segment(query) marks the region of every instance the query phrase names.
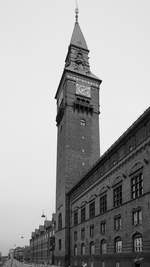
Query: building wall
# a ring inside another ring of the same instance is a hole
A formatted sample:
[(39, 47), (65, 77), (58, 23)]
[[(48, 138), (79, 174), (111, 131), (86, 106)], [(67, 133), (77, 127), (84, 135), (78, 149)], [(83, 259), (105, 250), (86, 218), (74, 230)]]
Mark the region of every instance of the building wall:
[[(135, 266), (135, 263), (141, 263), (141, 266), (149, 266), (150, 262), (150, 228), (148, 222), (150, 219), (150, 157), (150, 109), (145, 116), (134, 126), (128, 132), (118, 143), (109, 150), (95, 167), (82, 180), (70, 193), (70, 215), (71, 219), (70, 226), (71, 226), (70, 235), (71, 263), (72, 266), (80, 266), (83, 260), (90, 266), (95, 266), (116, 267), (116, 263), (121, 263), (117, 267)], [(138, 169), (142, 171), (143, 175), (143, 191), (141, 196), (135, 199), (131, 199), (131, 179), (138, 173)], [(133, 234), (140, 233), (143, 239), (143, 251), (140, 253), (133, 253)], [(120, 185), (122, 185), (122, 204), (117, 207), (114, 207), (113, 198), (115, 188)], [(142, 212), (142, 223), (133, 226), (133, 211), (140, 208)], [(107, 196), (107, 211), (100, 215), (100, 198), (106, 194)], [(115, 253), (114, 245), (114, 241), (117, 236), (121, 237), (122, 242), (122, 253)], [(114, 230), (114, 219), (116, 215), (121, 215), (121, 230)], [(91, 220), (89, 217), (89, 205), (91, 201), (95, 201), (95, 215)], [(101, 249), (101, 242), (104, 238), (107, 242), (107, 253), (102, 256)], [(86, 212), (86, 219), (84, 223), (81, 223), (81, 207), (85, 204)], [(101, 232), (100, 227), (102, 221), (106, 221), (106, 231), (103, 235)], [(90, 242), (93, 241), (95, 246), (95, 251), (94, 255), (90, 255)], [(74, 226), (74, 212), (78, 211), (78, 224)], [(90, 238), (90, 226), (94, 224), (94, 236)], [(81, 244), (85, 243), (85, 256), (81, 255)], [(85, 228), (85, 239), (81, 241), (81, 229)], [(76, 244), (77, 246), (77, 256), (74, 255), (74, 250)], [(74, 240), (74, 232), (77, 231), (77, 241)]]

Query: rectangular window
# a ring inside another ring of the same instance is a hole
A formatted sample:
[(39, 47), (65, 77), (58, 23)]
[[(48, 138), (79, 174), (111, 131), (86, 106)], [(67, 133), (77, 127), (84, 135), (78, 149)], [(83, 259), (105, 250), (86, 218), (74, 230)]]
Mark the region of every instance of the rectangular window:
[(105, 234), (106, 230), (106, 222), (104, 221), (102, 221), (100, 226), (100, 230), (101, 234)]
[(140, 173), (138, 174), (131, 179), (131, 198), (134, 199), (135, 199), (141, 196), (142, 194), (143, 196), (143, 175), (144, 174)]
[(116, 217), (115, 215), (114, 222), (114, 229), (117, 231), (121, 229), (121, 215), (117, 215)]
[(76, 211), (78, 210), (74, 211), (74, 225), (76, 226), (78, 223), (78, 211)]
[(90, 225), (90, 237), (93, 238), (94, 236), (94, 225)]
[(116, 240), (115, 245), (115, 249), (116, 253), (121, 253), (122, 251), (122, 240)]
[(142, 223), (142, 210), (140, 209), (136, 209), (138, 210), (134, 210), (133, 213), (133, 225), (143, 224)]
[(81, 231), (81, 240), (84, 240), (85, 238), (85, 228), (82, 228)]
[(81, 223), (83, 223), (86, 219), (86, 211), (85, 206), (83, 207), (81, 207)]
[(106, 194), (101, 197), (100, 198), (100, 214), (102, 214), (106, 212), (107, 210), (107, 195)]
[(116, 187), (113, 192), (113, 197), (114, 207), (117, 207), (121, 205), (122, 203), (122, 185), (120, 185)]
[(95, 201), (92, 201), (89, 205), (89, 217), (91, 218), (95, 217)]
[(134, 251), (137, 252), (142, 252), (143, 249), (142, 244), (142, 237), (135, 237), (134, 240)]

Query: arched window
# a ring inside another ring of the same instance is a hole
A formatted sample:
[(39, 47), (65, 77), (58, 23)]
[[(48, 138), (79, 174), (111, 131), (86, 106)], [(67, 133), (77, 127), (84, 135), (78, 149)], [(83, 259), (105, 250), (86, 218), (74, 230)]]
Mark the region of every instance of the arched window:
[(74, 248), (74, 256), (77, 256), (77, 245), (75, 243)]
[(116, 237), (115, 240), (114, 245), (115, 243), (115, 252), (117, 253), (121, 253), (122, 251), (122, 242), (121, 237)]
[(83, 255), (84, 257), (85, 253), (85, 244), (83, 242), (81, 245), (81, 255)]
[(58, 230), (61, 230), (62, 228), (62, 215), (63, 214), (59, 213), (58, 218)]
[(142, 235), (140, 233), (136, 233), (133, 237), (133, 248), (134, 252), (142, 252), (143, 248), (143, 244)]
[(101, 242), (101, 254), (106, 254), (107, 252), (107, 243), (105, 239), (104, 238)]
[(95, 246), (93, 241), (91, 242), (90, 243), (90, 255), (94, 255), (95, 253)]

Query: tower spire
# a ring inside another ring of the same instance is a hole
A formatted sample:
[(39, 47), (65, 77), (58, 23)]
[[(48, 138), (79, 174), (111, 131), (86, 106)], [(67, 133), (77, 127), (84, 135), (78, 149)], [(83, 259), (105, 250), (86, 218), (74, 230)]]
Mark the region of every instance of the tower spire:
[(77, 0), (76, 0), (76, 4), (75, 13), (75, 22), (78, 23), (78, 19), (79, 11), (78, 4)]

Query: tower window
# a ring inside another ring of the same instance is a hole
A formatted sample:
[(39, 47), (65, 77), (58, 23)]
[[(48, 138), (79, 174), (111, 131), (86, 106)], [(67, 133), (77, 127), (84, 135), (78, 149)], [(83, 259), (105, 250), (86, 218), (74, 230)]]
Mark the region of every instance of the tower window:
[(83, 119), (80, 120), (80, 125), (84, 127), (86, 126), (86, 121)]

